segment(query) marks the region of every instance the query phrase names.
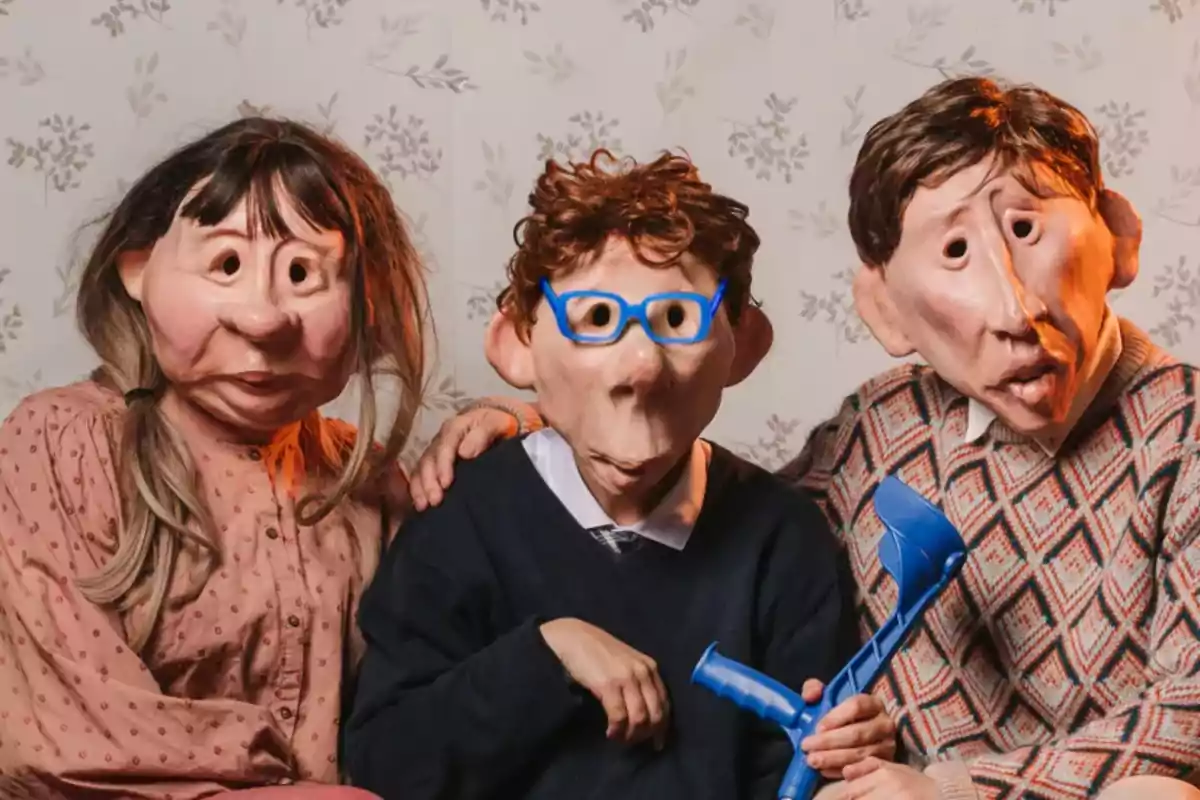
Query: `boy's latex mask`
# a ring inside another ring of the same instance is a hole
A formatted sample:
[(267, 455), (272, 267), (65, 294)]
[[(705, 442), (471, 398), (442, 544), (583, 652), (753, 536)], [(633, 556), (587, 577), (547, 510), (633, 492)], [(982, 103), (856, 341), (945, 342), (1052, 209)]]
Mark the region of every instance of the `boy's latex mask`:
[(722, 301), (725, 286), (710, 267), (686, 254), (670, 265), (648, 265), (639, 259), (626, 240), (614, 236), (593, 260), (546, 280), (533, 323), (526, 329), (506, 314), (498, 314), (488, 331), (488, 359), (511, 385), (535, 390), (543, 416), (572, 446), (583, 477), (598, 499), (645, 491), (669, 477), (716, 414), (724, 388), (745, 378), (769, 348), (769, 326), (756, 308), (733, 325)]

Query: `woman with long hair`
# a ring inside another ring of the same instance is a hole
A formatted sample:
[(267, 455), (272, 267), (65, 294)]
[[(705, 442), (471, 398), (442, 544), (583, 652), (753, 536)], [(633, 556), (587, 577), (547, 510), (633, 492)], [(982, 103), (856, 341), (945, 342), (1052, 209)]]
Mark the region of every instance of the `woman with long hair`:
[[(362, 648), (354, 622), (358, 599), (409, 502), (398, 462), (422, 395), (427, 333), (425, 276), (387, 188), (360, 158), (342, 145), (295, 122), (250, 117), (229, 124), (172, 153), (135, 183), (108, 219), (82, 271), (77, 308), (79, 326), (101, 363), (90, 379), (26, 397), (0, 427), (0, 797), (145, 798), (188, 800), (243, 789), (268, 797), (363, 796), (357, 789), (298, 789), (340, 782), (339, 723)], [(399, 384), (400, 407), (377, 445), (376, 379), (385, 371)], [(361, 386), (357, 427), (323, 417), (318, 409), (341, 394), (353, 377)]]

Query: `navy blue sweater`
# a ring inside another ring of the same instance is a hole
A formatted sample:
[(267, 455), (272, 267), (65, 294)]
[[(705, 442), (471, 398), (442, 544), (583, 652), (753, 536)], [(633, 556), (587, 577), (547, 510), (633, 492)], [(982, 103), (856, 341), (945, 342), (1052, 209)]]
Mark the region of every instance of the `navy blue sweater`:
[[(361, 604), (360, 624), (368, 645), (346, 734), (346, 759), (352, 782), (391, 800), (543, 800), (620, 798), (624, 800), (729, 800), (772, 797), (792, 752), (785, 738), (727, 700), (690, 683), (690, 673), (706, 646), (718, 639), (721, 653), (754, 666), (796, 689), (810, 676), (827, 681), (836, 671), (854, 637), (833, 539), (822, 514), (809, 499), (767, 473), (714, 445), (703, 508), (687, 546), (681, 552), (650, 542), (617, 558), (580, 527), (539, 476), (517, 439), (457, 466), (456, 480), (440, 506), (414, 516), (404, 525)], [(656, 660), (672, 701), (668, 745), (662, 750), (606, 740), (603, 708), (588, 692), (573, 684), (538, 630), (541, 623), (566, 616), (586, 620)]]

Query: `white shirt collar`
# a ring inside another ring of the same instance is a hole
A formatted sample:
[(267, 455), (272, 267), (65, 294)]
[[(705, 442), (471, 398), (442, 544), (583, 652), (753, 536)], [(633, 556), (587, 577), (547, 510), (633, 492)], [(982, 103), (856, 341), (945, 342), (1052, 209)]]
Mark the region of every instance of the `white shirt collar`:
[[(1106, 309), (1095, 355), (1089, 364), (1084, 364), (1081, 387), (1064, 422), (1054, 430), (1034, 438), (1038, 445), (1050, 456), (1054, 456), (1083, 414), (1095, 398), (1104, 382), (1119, 359), (1123, 348), (1118, 318), (1110, 309)], [(968, 418), (964, 442), (975, 442), (988, 431), (996, 416), (994, 411), (972, 397), (968, 402)]]
[(677, 483), (645, 520), (631, 525), (617, 525), (603, 510), (583, 481), (570, 446), (557, 431), (547, 428), (525, 437), (522, 443), (533, 465), (548, 487), (582, 527), (586, 529), (610, 526), (633, 532), (647, 539), (681, 551), (690, 537), (704, 501), (711, 447), (699, 438), (693, 446), (689, 461)]

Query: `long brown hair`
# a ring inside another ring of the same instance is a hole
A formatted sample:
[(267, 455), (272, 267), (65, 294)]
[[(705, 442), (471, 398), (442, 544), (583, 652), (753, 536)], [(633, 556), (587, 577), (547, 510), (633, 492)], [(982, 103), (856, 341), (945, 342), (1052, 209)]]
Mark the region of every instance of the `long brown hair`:
[[(279, 236), (287, 230), (278, 206), (277, 191), (283, 190), (307, 222), (319, 229), (341, 231), (346, 243), (345, 260), (354, 278), (351, 309), (353, 371), (361, 382), (358, 433), (332, 490), (303, 499), (297, 509), (301, 524), (312, 524), (330, 512), (340, 501), (396, 461), (410, 434), (424, 389), (428, 307), (424, 271), (388, 190), (364, 161), (346, 147), (295, 121), (246, 117), (226, 125), (172, 153), (137, 180), (109, 217), (82, 270), (77, 301), (77, 323), (102, 362), (96, 378), (122, 393), (148, 388), (126, 411), (118, 471), (124, 518), (115, 556), (97, 573), (80, 579), (80, 587), (93, 602), (137, 613), (128, 638), (138, 651), (150, 640), (183, 553), (194, 567), (191, 582), (179, 595), (193, 598), (220, 561), (211, 517), (197, 493), (197, 476), (192, 456), (164, 420), (158, 401), (166, 382), (153, 354), (150, 332), (141, 306), (128, 295), (118, 273), (118, 258), (122, 253), (147, 249), (166, 234), (177, 215), (211, 226), (228, 216), (244, 198), (251, 214), (252, 235)], [(398, 380), (400, 405), (382, 449), (372, 445), (377, 418), (375, 379), (386, 372)]]

